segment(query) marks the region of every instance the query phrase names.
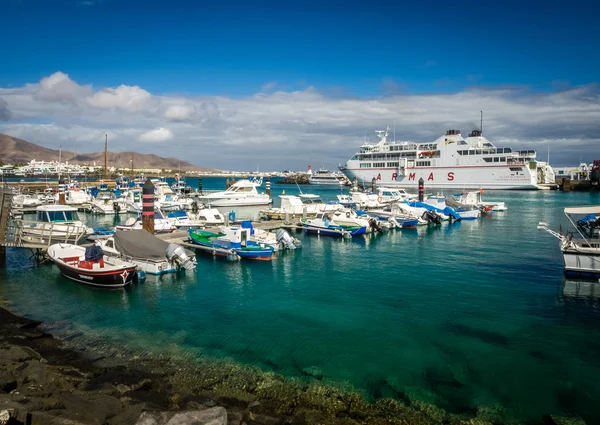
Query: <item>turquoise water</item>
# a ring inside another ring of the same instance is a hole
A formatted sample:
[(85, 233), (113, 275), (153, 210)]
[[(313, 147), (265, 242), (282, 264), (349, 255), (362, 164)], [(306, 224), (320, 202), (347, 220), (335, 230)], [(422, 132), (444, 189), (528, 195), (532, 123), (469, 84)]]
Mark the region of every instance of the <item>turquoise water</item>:
[[(590, 423), (600, 422), (596, 401), (600, 396), (600, 288), (594, 283), (563, 280), (561, 256), (555, 239), (535, 228), (540, 220), (556, 228), (567, 223), (561, 209), (569, 205), (600, 204), (600, 194), (545, 192), (488, 192), (486, 198), (505, 200), (510, 210), (480, 220), (343, 240), (296, 234), (303, 241), (304, 249), (279, 254), (275, 261), (231, 263), (199, 254), (197, 274), (153, 278), (125, 291), (108, 292), (81, 286), (62, 278), (54, 265), (34, 266), (25, 251), (9, 250), (7, 268), (1, 272), (0, 297), (9, 300), (16, 311), (52, 323), (54, 331), (77, 329), (133, 350), (174, 353), (180, 351), (197, 356), (231, 359), (288, 376), (304, 376), (308, 367), (321, 372), (326, 380), (363, 391), (368, 397), (407, 397), (428, 400), (451, 412), (474, 414), (480, 409), (492, 409), (504, 418), (538, 422), (543, 413), (578, 414)], [(334, 199), (339, 189), (304, 187), (303, 191), (320, 193), (325, 199)], [(272, 195), (298, 193), (297, 187), (274, 185)], [(204, 179), (205, 189), (223, 186), (223, 179)]]

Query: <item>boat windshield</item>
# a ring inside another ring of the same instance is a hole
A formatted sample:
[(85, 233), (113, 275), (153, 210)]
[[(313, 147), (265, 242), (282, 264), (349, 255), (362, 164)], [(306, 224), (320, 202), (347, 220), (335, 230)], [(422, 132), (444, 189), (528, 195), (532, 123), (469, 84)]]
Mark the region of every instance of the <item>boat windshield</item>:
[(37, 212), (37, 220), (41, 222), (51, 222), (55, 223), (68, 222), (72, 222), (80, 220), (76, 211), (48, 211), (46, 212)]
[(319, 197), (313, 197), (309, 198), (302, 198), (302, 203), (305, 204), (322, 204), (323, 202), (321, 198)]

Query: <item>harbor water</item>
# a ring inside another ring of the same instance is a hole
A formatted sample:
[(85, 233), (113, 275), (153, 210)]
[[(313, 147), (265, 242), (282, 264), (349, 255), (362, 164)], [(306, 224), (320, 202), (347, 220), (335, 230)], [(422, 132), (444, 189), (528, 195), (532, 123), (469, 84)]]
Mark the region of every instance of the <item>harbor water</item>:
[[(535, 227), (541, 221), (566, 229), (567, 221), (562, 212), (565, 206), (600, 204), (600, 194), (540, 191), (486, 192), (484, 199), (505, 201), (509, 210), (475, 220), (341, 240), (298, 233), (303, 249), (279, 253), (273, 262), (229, 262), (198, 253), (198, 271), (177, 276), (149, 277), (144, 282), (122, 291), (106, 291), (82, 286), (63, 278), (52, 264), (35, 265), (25, 250), (8, 249), (7, 267), (0, 271), (0, 299), (8, 301), (15, 312), (47, 322), (59, 337), (63, 331), (128, 349), (173, 355), (179, 352), (208, 359), (228, 359), (289, 377), (323, 380), (345, 388), (352, 387), (372, 399), (387, 397), (428, 401), (452, 413), (474, 415), (486, 410), (504, 421), (538, 422), (543, 414), (577, 414), (589, 423), (600, 423), (600, 383), (600, 288), (599, 283), (564, 280), (558, 241)], [(324, 200), (333, 200), (340, 190), (336, 188), (303, 186), (302, 191), (320, 194)], [(89, 224), (108, 226), (127, 218), (87, 216)], [(272, 184), (272, 198), (282, 193), (298, 194), (297, 186)], [(203, 179), (204, 189), (224, 188), (224, 179)]]

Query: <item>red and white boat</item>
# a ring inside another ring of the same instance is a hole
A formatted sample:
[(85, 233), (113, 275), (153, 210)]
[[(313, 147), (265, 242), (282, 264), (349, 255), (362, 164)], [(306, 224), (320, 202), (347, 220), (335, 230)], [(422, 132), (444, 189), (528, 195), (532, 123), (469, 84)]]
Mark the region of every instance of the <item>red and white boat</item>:
[(86, 248), (81, 246), (69, 244), (53, 244), (48, 249), (48, 255), (58, 267), (63, 275), (68, 278), (77, 282), (93, 286), (111, 288), (119, 288), (137, 282), (137, 273), (135, 264), (116, 258), (104, 258), (103, 252), (99, 246), (94, 246)]

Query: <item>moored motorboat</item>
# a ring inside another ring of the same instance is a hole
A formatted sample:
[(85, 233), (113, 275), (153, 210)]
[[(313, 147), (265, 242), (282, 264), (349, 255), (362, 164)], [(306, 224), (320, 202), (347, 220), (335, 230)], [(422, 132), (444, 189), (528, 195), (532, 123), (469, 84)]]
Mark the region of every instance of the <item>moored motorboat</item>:
[(48, 255), (51, 259), (58, 267), (62, 274), (66, 277), (77, 282), (93, 286), (109, 288), (119, 288), (137, 282), (137, 278), (136, 265), (132, 263), (116, 258), (105, 258), (102, 249), (96, 245), (86, 248), (81, 246), (70, 244), (53, 244), (48, 249)]
[(564, 235), (550, 229), (548, 223), (540, 222), (536, 228), (544, 230), (559, 239), (559, 246), (563, 255), (564, 267), (565, 275), (569, 277), (579, 277), (596, 279), (600, 278), (600, 239), (592, 234), (592, 236), (587, 235), (579, 229), (573, 217), (579, 216), (600, 215), (600, 206), (586, 206), (582, 207), (569, 207), (564, 209), (564, 213), (576, 231)]
[(152, 275), (159, 275), (169, 273), (173, 273), (184, 270), (194, 270), (196, 266), (196, 259), (193, 253), (185, 250), (181, 245), (166, 242), (149, 233), (144, 230), (132, 230), (125, 232), (116, 232), (113, 236), (98, 242), (107, 256), (119, 258), (137, 265), (138, 269)]
[(306, 232), (316, 233), (320, 235), (335, 236), (345, 237), (361, 235), (366, 233), (367, 227), (351, 226), (341, 226), (332, 221), (328, 215), (324, 213), (316, 214), (316, 217), (312, 219), (300, 219)]
[[(170, 221), (166, 219), (163, 213), (157, 208), (155, 208), (154, 217), (154, 234), (163, 233), (170, 233), (177, 229)], [(143, 228), (143, 224), (142, 217), (138, 216), (137, 218), (129, 218), (125, 224), (118, 225), (114, 228), (121, 231), (130, 230), (138, 230)]]
[[(217, 233), (209, 231), (196, 229), (189, 229), (188, 233), (193, 244), (204, 247), (209, 251), (213, 248), (221, 250), (232, 250), (238, 256), (243, 259), (262, 260), (272, 260), (274, 252), (273, 247), (258, 243), (251, 240), (250, 234), (250, 230), (235, 226), (233, 227), (221, 227), (221, 232)], [(214, 251), (215, 255), (227, 255), (218, 251)]]
[(35, 220), (22, 220), (22, 231), (23, 239), (29, 241), (35, 241), (47, 243), (55, 242), (74, 243), (85, 236), (93, 233), (93, 229), (85, 225), (79, 218), (77, 208), (71, 206), (59, 205), (41, 205), (36, 208), (36, 213)]

